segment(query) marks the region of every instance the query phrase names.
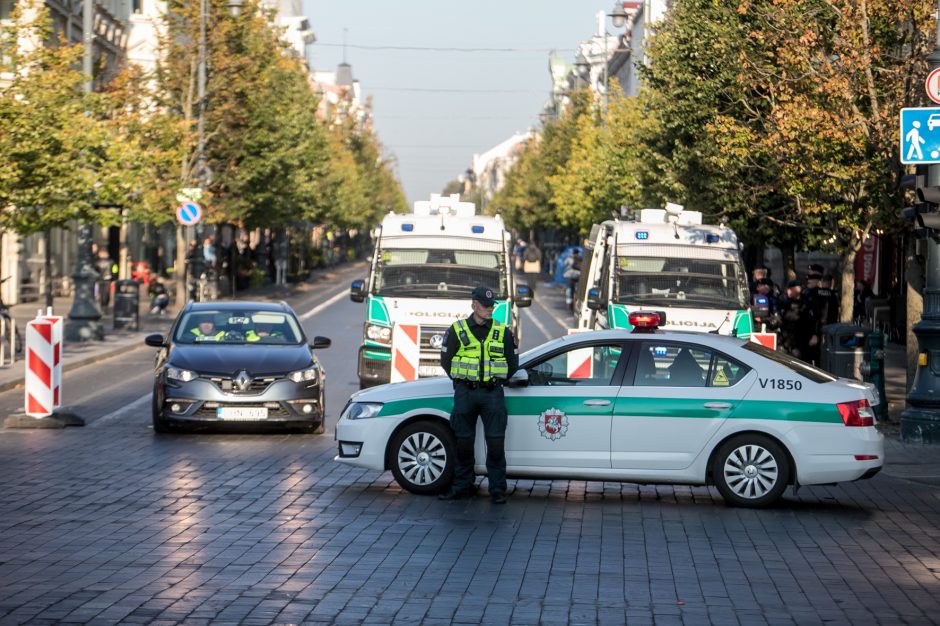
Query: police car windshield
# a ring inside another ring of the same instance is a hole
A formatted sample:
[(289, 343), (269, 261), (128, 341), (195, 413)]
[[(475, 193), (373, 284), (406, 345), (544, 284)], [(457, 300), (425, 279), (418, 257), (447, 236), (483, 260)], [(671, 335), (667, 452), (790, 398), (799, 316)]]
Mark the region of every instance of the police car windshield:
[(817, 383), (833, 382), (838, 379), (829, 373), (815, 367), (785, 353), (773, 350), (755, 342), (747, 341), (742, 346), (745, 350), (749, 350), (774, 361), (779, 364)]
[(616, 259), (614, 302), (622, 304), (653, 305), (686, 308), (715, 309), (746, 309), (747, 305), (744, 277), (736, 260), (728, 259), (700, 259), (659, 256), (621, 256)]
[(376, 268), (374, 287), (374, 295), (384, 296), (448, 298), (463, 299), (469, 298), (474, 288), (480, 285), (492, 286), (496, 292), (496, 299), (506, 299), (506, 274), (501, 254), (497, 251), (480, 250), (410, 248), (398, 249), (387, 247), (379, 250)]
[(206, 310), (192, 311), (183, 315), (175, 331), (174, 342), (181, 344), (194, 344), (207, 345), (230, 344), (265, 345), (277, 344), (282, 345), (298, 345), (303, 343), (303, 335), (295, 317), (282, 312), (247, 309), (238, 311)]

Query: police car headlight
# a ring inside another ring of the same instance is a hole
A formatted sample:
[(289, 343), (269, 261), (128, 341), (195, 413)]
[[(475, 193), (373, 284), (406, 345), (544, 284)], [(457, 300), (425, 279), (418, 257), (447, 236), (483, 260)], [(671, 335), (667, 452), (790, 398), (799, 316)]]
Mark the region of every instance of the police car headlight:
[(176, 380), (184, 382), (192, 381), (198, 377), (196, 373), (192, 371), (180, 368), (172, 367), (167, 367), (166, 372), (167, 378), (171, 380)]
[(359, 419), (364, 419), (376, 417), (382, 409), (383, 403), (369, 402), (353, 402), (346, 408), (341, 417), (345, 417), (352, 420)]
[(307, 369), (291, 372), (289, 375), (289, 379), (293, 382), (298, 383), (318, 380), (319, 376), (319, 367), (312, 367)]
[(382, 343), (390, 343), (392, 331), (390, 327), (371, 324), (366, 324), (365, 336), (370, 340)]

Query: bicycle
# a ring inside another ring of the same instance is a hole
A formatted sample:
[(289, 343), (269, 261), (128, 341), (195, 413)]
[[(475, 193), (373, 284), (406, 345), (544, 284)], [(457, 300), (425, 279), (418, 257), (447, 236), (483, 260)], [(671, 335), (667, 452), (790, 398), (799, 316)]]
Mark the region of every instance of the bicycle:
[[(8, 307), (4, 302), (0, 292), (0, 366), (7, 366), (7, 358), (9, 358), (9, 365), (15, 363), (17, 353), (22, 353), (24, 344), (22, 336)], [(10, 276), (0, 279), (0, 285), (6, 282)], [(13, 333), (9, 332), (12, 327)]]

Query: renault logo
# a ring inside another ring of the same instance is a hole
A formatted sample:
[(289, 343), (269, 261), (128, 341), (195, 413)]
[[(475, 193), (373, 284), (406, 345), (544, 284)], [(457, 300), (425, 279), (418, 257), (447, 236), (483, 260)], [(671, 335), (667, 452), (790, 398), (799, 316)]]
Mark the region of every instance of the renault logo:
[(251, 376), (249, 375), (247, 371), (242, 371), (237, 374), (234, 381), (236, 388), (240, 391), (244, 391), (248, 390), (251, 384), (252, 380)]
[(430, 347), (434, 349), (438, 350), (442, 349), (444, 341), (444, 334), (435, 334), (430, 337), (429, 342)]

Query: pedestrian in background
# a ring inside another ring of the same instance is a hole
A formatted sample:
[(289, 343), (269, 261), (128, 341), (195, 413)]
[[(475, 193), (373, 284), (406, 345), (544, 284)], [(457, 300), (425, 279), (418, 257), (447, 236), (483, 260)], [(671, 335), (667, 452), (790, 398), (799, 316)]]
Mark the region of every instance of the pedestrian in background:
[(569, 312), (574, 312), (573, 300), (576, 286), (581, 274), (582, 259), (580, 251), (575, 247), (564, 261), (564, 268), (562, 276), (565, 281), (565, 299)]
[(473, 496), (475, 435), (478, 416), (482, 419), (487, 451), (486, 462), (489, 491), (492, 501), (498, 505), (506, 502), (506, 483), (505, 436), (508, 418), (504, 399), (503, 384), (518, 368), (515, 340), (509, 327), (492, 319), (496, 296), (490, 288), (479, 286), (472, 291), (471, 316), (456, 322), (447, 330), (442, 347), (441, 365), (453, 381), (454, 391), (454, 406), (450, 420), (456, 439), (456, 457), (454, 481), (449, 491), (439, 496), (441, 500), (454, 500)]
[(774, 332), (779, 328), (780, 324), (778, 313), (778, 302), (773, 292), (774, 282), (768, 277), (758, 278), (755, 284), (752, 311), (756, 328), (762, 332)]
[(792, 356), (808, 362), (813, 348), (818, 340), (816, 333), (816, 322), (810, 309), (802, 299), (802, 283), (795, 279), (788, 282), (785, 295), (780, 300), (778, 309), (780, 324), (780, 343), (783, 350)]

